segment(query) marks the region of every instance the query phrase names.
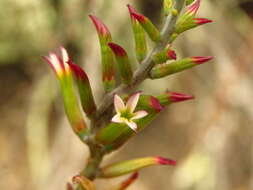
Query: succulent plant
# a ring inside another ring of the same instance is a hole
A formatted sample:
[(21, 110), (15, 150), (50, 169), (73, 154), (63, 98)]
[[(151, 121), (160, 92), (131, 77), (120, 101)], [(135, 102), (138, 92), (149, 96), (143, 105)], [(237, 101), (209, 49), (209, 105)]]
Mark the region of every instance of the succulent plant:
[[(122, 190), (127, 188), (137, 177), (137, 172), (142, 168), (155, 165), (175, 165), (177, 161), (161, 157), (153, 156), (149, 157), (117, 162), (106, 166), (101, 166), (104, 156), (118, 149), (129, 140), (132, 136), (136, 136), (141, 131), (164, 109), (171, 104), (187, 100), (193, 99), (193, 96), (169, 91), (164, 92), (159, 95), (144, 94), (146, 92), (135, 92), (135, 90), (144, 80), (162, 78), (194, 67), (213, 59), (209, 56), (205, 57), (196, 56), (184, 58), (179, 58), (176, 53), (173, 47), (173, 42), (184, 32), (204, 24), (211, 22), (211, 20), (203, 18), (197, 18), (196, 15), (200, 5), (200, 0), (164, 0), (164, 14), (165, 20), (162, 30), (158, 29), (147, 17), (137, 12), (131, 5), (127, 5), (131, 19), (132, 29), (134, 36), (136, 60), (140, 63), (135, 71), (131, 66), (131, 62), (125, 49), (113, 41), (112, 36), (108, 28), (101, 20), (94, 16), (90, 15), (90, 17), (95, 26), (99, 39), (101, 50), (102, 80), (105, 93), (101, 102), (98, 106), (94, 99), (88, 76), (82, 68), (74, 63), (72, 59), (69, 57), (66, 48), (60, 47), (61, 54), (51, 53), (43, 58), (48, 62), (55, 72), (60, 85), (66, 114), (73, 130), (83, 143), (87, 144), (90, 150), (90, 157), (86, 166), (78, 175), (73, 177), (73, 181), (67, 185), (67, 190), (95, 190), (95, 185), (92, 181), (97, 178), (110, 178), (133, 173), (130, 177), (116, 187), (115, 190)], [(148, 47), (147, 39), (149, 38), (153, 43), (153, 47)], [(90, 121), (88, 126), (86, 119), (83, 116), (83, 111)], [(116, 75), (120, 74), (120, 82), (116, 81)], [(74, 93), (76, 87), (78, 94)], [(151, 49), (149, 53), (147, 49)]]

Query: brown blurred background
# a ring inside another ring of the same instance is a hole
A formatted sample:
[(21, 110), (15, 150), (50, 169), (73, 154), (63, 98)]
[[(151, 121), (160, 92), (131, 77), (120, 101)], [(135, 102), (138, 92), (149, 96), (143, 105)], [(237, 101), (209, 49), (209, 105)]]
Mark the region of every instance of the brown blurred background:
[[(111, 30), (115, 41), (123, 45), (133, 56), (133, 41), (128, 13), (125, 5), (129, 3), (134, 4), (144, 13), (159, 25), (161, 1), (146, 0), (0, 0), (0, 162), (0, 190), (47, 190), (64, 189), (66, 183), (85, 165), (88, 154), (87, 149), (72, 132), (65, 117), (56, 79), (47, 64), (42, 61), (41, 57), (61, 45), (66, 47), (75, 61), (83, 66), (90, 76), (97, 103), (101, 100), (102, 93), (101, 87), (99, 62), (100, 58), (98, 40), (93, 26), (86, 16), (91, 13), (103, 19)], [(178, 53), (179, 57), (211, 55), (215, 57), (214, 61), (165, 79), (153, 81), (146, 81), (141, 88), (148, 92), (156, 94), (167, 89), (195, 95), (196, 99), (192, 101), (173, 105), (166, 109), (152, 125), (133, 139), (119, 151), (107, 157), (105, 163), (132, 158), (153, 155), (159, 155), (176, 159), (179, 164), (175, 167), (155, 167), (142, 170), (138, 182), (131, 186), (130, 190), (236, 190), (248, 190), (253, 189), (253, 132), (252, 128), (253, 116), (253, 0), (202, 0), (199, 16), (214, 19), (214, 23), (192, 30), (179, 37), (174, 46)], [(108, 181), (98, 180), (98, 185), (103, 189), (109, 189), (118, 179)]]

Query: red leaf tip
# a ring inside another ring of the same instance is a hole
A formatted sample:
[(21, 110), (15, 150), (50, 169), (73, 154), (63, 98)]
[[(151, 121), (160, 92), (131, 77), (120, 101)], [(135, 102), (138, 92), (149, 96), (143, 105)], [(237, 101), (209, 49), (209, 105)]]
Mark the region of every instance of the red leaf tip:
[(161, 157), (157, 157), (157, 162), (162, 165), (176, 165), (176, 161), (174, 160), (169, 159)]
[(136, 12), (131, 12), (132, 17), (139, 21), (141, 23), (147, 22), (146, 21), (146, 17), (143, 15)]
[(193, 62), (197, 64), (202, 64), (206, 62), (211, 60), (212, 59), (214, 58), (211, 56), (204, 57), (200, 56), (193, 56), (195, 57), (191, 57)]
[(200, 0), (196, 0), (196, 2), (195, 2), (191, 5), (189, 6), (187, 10), (188, 14), (190, 14), (195, 15), (197, 12), (200, 6)]
[(119, 45), (114, 43), (110, 43), (112, 42), (108, 43), (108, 45), (112, 50), (115, 54), (117, 56), (123, 57), (127, 55), (126, 51)]
[(169, 50), (167, 53), (168, 57), (172, 59), (176, 60), (177, 58), (176, 52), (173, 50)]
[(71, 61), (68, 62), (68, 63), (71, 69), (76, 77), (82, 80), (88, 80), (88, 76), (87, 75), (81, 67), (75, 64)]
[(214, 22), (212, 20), (204, 18), (194, 18), (195, 23), (199, 25), (203, 25), (204, 24)]
[(150, 101), (151, 105), (152, 109), (153, 108), (158, 112), (162, 111), (164, 109), (160, 103), (158, 99), (152, 96), (151, 97), (151, 103)]
[(134, 19), (136, 18), (131, 14), (133, 13), (137, 13), (137, 12), (134, 7), (129, 4), (127, 5), (131, 18)]
[(95, 16), (91, 15), (89, 15), (90, 18), (94, 24), (98, 33), (101, 35), (106, 36), (106, 35), (110, 35), (110, 32), (106, 25), (99, 19)]
[(194, 99), (194, 96), (190, 95), (183, 94), (174, 92), (166, 92), (170, 95), (169, 96), (170, 101), (175, 102), (179, 102), (189, 100)]

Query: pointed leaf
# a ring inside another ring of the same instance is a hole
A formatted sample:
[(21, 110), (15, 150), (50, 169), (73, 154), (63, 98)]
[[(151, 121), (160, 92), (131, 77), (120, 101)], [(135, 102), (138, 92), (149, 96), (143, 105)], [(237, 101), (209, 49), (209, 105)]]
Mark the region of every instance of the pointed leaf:
[(208, 61), (212, 59), (212, 57), (189, 57), (191, 58), (180, 59), (182, 60), (171, 62), (173, 63), (166, 63), (157, 65), (151, 70), (150, 75), (151, 79), (162, 78), (175, 73), (180, 72), (182, 71), (193, 67)]
[(96, 107), (94, 99), (92, 93), (92, 91), (89, 80), (87, 75), (82, 68), (75, 64), (71, 61), (70, 60), (68, 64), (69, 64), (74, 76), (76, 80), (80, 96), (82, 107), (87, 116), (90, 117), (96, 112)]
[(130, 84), (132, 80), (133, 76), (133, 72), (131, 66), (128, 56), (125, 50), (120, 46), (114, 43), (110, 43), (112, 42), (108, 43), (109, 46), (112, 50), (113, 51), (117, 61), (119, 70), (120, 72), (121, 78), (124, 84)]
[(188, 30), (195, 28), (204, 24), (210, 23), (214, 21), (204, 18), (198, 18), (188, 17), (187, 19), (183, 20), (182, 20), (176, 24), (175, 28), (175, 32), (178, 34), (179, 34)]
[(156, 165), (176, 165), (176, 161), (173, 160), (160, 157), (145, 157), (147, 158), (142, 158), (131, 160), (120, 162), (115, 163), (104, 167), (100, 170), (99, 177), (106, 178), (108, 178), (120, 176), (137, 171), (143, 168)]
[(94, 24), (96, 28), (99, 38), (101, 50), (102, 64), (102, 78), (105, 91), (108, 92), (114, 89), (116, 84), (115, 79), (116, 72), (115, 71), (115, 67), (113, 54), (111, 50), (107, 44), (112, 41), (112, 38), (110, 33), (108, 29), (105, 24), (96, 17), (91, 15), (90, 16), (90, 17)]
[(135, 50), (137, 59), (140, 63), (146, 57), (147, 53), (147, 44), (145, 34), (145, 32), (143, 28), (138, 21), (132, 14), (133, 13), (137, 13), (135, 9), (132, 6), (128, 5), (128, 8), (131, 18), (132, 27), (135, 41)]
[(143, 28), (147, 33), (152, 41), (157, 42), (161, 40), (161, 36), (159, 31), (153, 23), (145, 16), (136, 12), (131, 12), (131, 15), (140, 23)]

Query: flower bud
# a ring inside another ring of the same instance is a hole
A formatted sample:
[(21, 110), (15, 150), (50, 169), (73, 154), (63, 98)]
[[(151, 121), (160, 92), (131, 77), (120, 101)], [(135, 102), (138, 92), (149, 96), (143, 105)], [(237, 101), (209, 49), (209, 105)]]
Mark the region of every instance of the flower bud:
[(146, 167), (157, 165), (176, 165), (176, 161), (173, 160), (160, 157), (145, 157), (147, 158), (142, 158), (131, 160), (120, 162), (119, 162), (106, 166), (100, 170), (99, 177), (104, 178), (110, 178), (124, 175), (129, 173), (134, 172)]

